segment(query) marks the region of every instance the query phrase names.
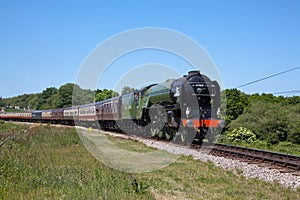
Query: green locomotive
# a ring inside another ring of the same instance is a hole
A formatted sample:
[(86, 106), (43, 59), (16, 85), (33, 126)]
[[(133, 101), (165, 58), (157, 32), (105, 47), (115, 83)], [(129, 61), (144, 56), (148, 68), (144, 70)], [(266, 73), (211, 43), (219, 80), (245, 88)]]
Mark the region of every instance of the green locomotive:
[(161, 138), (171, 139), (175, 137), (176, 140), (180, 140), (184, 142), (190, 142), (195, 139), (201, 142), (209, 133), (209, 139), (212, 139), (212, 129), (222, 127), (224, 121), (220, 119), (220, 89), (219, 85), (216, 81), (212, 81), (207, 77), (198, 71), (191, 71), (185, 77), (159, 84), (153, 84), (129, 94), (126, 94), (120, 97), (121, 106), (121, 121), (119, 122), (126, 130), (135, 131), (139, 133), (151, 133), (152, 136), (157, 136)]

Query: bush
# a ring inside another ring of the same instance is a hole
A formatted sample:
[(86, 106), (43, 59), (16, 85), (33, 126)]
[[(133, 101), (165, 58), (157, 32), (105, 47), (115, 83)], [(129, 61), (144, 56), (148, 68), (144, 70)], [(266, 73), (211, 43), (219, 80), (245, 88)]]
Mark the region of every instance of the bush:
[(288, 120), (288, 136), (287, 141), (298, 144), (300, 144), (300, 105), (295, 105), (297, 106), (294, 106), (289, 109)]
[(230, 124), (230, 131), (239, 127), (244, 127), (254, 132), (258, 140), (266, 140), (270, 143), (274, 144), (287, 139), (287, 135), (289, 131), (288, 128), (288, 124), (289, 123), (287, 116), (289, 109), (288, 107), (283, 107), (279, 104), (261, 101), (256, 101), (258, 102), (253, 102), (249, 108), (245, 110), (246, 111)]
[(256, 135), (250, 130), (243, 127), (241, 127), (234, 129), (235, 130), (229, 132), (226, 134), (227, 138), (228, 141), (233, 142), (239, 143), (242, 142), (252, 143), (256, 141)]

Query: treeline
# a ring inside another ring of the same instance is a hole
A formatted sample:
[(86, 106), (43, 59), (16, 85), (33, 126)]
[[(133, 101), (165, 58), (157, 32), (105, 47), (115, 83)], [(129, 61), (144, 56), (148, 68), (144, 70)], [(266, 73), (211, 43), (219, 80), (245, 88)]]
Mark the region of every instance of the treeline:
[(300, 96), (295, 96), (291, 97), (275, 96), (271, 94), (264, 94), (260, 95), (258, 94), (248, 95), (236, 89), (230, 89), (223, 92), (224, 96), (226, 96), (226, 105), (224, 99), (222, 106), (224, 111), (226, 111), (226, 124), (225, 133), (226, 139), (236, 142), (244, 141), (251, 142), (263, 141), (267, 143), (272, 144), (285, 141), (300, 144)]
[(52, 87), (47, 88), (40, 93), (34, 94), (25, 94), (10, 98), (0, 98), (0, 107), (5, 107), (7, 111), (12, 110), (17, 106), (21, 109), (40, 110), (45, 110), (49, 109), (58, 108), (69, 107), (73, 105), (79, 105), (91, 103), (95, 101), (101, 101), (119, 95), (118, 93), (111, 90), (104, 89), (104, 90), (97, 89), (97, 90), (82, 89), (77, 84), (68, 83), (58, 88)]
[[(21, 109), (40, 110), (44, 110), (58, 108), (69, 107), (73, 105), (81, 105), (96, 102), (102, 101), (106, 99), (114, 97), (119, 95), (118, 93), (112, 90), (104, 89), (103, 90), (99, 89), (95, 90), (85, 89), (80, 88), (78, 85), (72, 83), (68, 83), (58, 88), (52, 87), (47, 88), (40, 93), (34, 94), (25, 94), (10, 98), (0, 98), (0, 108), (5, 107), (7, 111), (15, 111), (16, 106)], [(122, 94), (128, 93), (133, 91), (136, 89), (125, 86), (122, 90)]]

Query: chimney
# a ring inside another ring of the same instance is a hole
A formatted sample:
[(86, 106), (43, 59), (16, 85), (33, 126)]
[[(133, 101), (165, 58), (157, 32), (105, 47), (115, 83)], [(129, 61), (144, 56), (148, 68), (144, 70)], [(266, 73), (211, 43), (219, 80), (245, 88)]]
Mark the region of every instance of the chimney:
[(200, 75), (200, 70), (196, 70), (194, 71), (190, 71), (188, 72), (188, 76), (196, 75)]

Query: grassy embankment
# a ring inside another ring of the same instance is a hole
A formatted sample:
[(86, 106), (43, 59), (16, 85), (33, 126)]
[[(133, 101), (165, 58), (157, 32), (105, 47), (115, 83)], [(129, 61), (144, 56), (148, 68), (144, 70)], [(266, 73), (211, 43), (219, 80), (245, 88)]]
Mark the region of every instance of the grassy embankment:
[[(238, 172), (225, 171), (215, 166), (210, 162), (206, 163), (194, 160), (190, 157), (181, 157), (175, 162), (163, 169), (147, 173), (133, 174), (117, 171), (106, 166), (89, 154), (80, 140), (75, 129), (71, 128), (31, 125), (31, 127), (24, 125), (13, 125), (5, 123), (0, 123), (1, 144), (0, 171), (0, 199), (169, 199), (292, 199), (300, 199), (300, 190), (294, 191), (286, 188), (276, 183), (268, 183), (254, 179), (247, 179)], [(137, 142), (117, 139), (109, 137), (110, 140), (120, 147), (124, 147), (128, 150), (140, 149), (145, 152), (153, 150)], [(13, 135), (8, 139), (4, 139)]]
[(242, 142), (238, 142), (238, 143), (226, 141), (222, 141), (221, 143), (222, 143), (239, 146), (247, 147), (256, 149), (260, 149), (268, 151), (279, 152), (281, 153), (295, 155), (300, 156), (300, 144), (296, 144), (289, 142), (280, 142), (276, 144), (270, 144), (266, 142), (262, 141), (257, 141), (252, 143)]

